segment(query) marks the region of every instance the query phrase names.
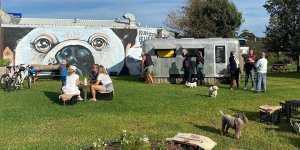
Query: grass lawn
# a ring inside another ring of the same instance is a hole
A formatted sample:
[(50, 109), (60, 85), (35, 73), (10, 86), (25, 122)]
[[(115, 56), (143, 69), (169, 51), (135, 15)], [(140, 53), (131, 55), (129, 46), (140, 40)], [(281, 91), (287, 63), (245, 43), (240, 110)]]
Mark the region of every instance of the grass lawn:
[[(177, 132), (187, 132), (204, 135), (210, 137), (218, 143), (215, 149), (252, 149), (256, 150), (260, 149), (267, 150), (283, 149), (288, 150), (300, 149), (300, 136), (293, 133), (288, 124), (284, 119), (279, 125), (267, 125), (259, 122), (258, 115), (258, 105), (269, 104), (278, 105), (280, 101), (288, 99), (300, 99), (300, 74), (291, 73), (289, 74), (277, 74), (268, 78), (269, 89), (267, 93), (261, 94), (254, 94), (253, 92), (240, 90), (234, 91), (230, 91), (226, 85), (222, 85), (217, 99), (207, 97), (207, 88), (188, 89), (181, 85), (172, 85), (168, 84), (156, 85), (146, 85), (136, 81), (131, 77), (114, 77), (114, 84), (116, 92), (114, 100), (110, 102), (85, 102), (71, 106), (63, 106), (58, 104), (56, 100), (58, 95), (60, 82), (56, 81), (39, 81), (33, 89), (26, 89), (8, 93), (0, 90), (0, 149), (78, 149), (88, 147), (99, 138), (112, 138), (117, 137), (124, 130), (139, 135), (148, 135), (150, 139), (159, 140), (174, 136)], [(242, 132), (242, 137), (239, 143), (233, 138), (234, 133), (231, 129), (229, 137), (221, 136), (219, 131), (221, 119), (219, 110), (231, 114), (238, 112), (244, 112), (250, 121), (246, 127)]]

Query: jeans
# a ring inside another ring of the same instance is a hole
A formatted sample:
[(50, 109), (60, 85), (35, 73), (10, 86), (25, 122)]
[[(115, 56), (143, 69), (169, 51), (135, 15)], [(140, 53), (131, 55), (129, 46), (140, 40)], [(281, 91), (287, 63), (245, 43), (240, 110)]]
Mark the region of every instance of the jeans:
[(255, 82), (254, 77), (254, 70), (249, 71), (251, 72), (245, 72), (245, 87), (246, 89), (248, 84), (249, 78), (251, 80), (252, 88), (256, 87), (255, 86), (254, 82), (255, 84), (254, 80)]
[(266, 91), (267, 89), (267, 77), (266, 73), (257, 73), (257, 78), (256, 91), (258, 92), (262, 91)]
[(203, 68), (203, 64), (198, 64), (196, 70), (197, 68), (197, 77), (198, 83), (199, 81), (201, 85), (202, 85), (204, 78)]

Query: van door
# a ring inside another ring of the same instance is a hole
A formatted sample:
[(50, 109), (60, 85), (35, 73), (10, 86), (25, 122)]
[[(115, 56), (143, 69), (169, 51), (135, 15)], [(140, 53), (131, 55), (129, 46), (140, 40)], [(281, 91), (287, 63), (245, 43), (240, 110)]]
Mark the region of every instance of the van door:
[(216, 44), (214, 49), (215, 57), (215, 76), (218, 77), (224, 77), (224, 76), (227, 72), (227, 55), (226, 51), (227, 49), (225, 44)]

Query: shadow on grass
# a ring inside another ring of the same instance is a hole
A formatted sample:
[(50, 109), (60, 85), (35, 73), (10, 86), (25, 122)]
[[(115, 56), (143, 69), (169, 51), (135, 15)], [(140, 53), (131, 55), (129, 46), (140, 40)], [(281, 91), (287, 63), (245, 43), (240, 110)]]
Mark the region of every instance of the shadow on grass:
[(201, 130), (209, 132), (216, 134), (220, 134), (220, 130), (217, 129), (213, 127), (208, 126), (204, 126), (193, 124), (193, 126)]
[(45, 96), (51, 101), (54, 103), (59, 104), (60, 104), (59, 99), (58, 100), (59, 93), (55, 92), (48, 91), (44, 91)]
[(300, 148), (300, 144), (299, 139), (300, 137), (296, 137), (292, 138), (289, 138), (289, 140), (293, 146), (294, 145), (296, 148)]
[[(280, 132), (289, 133), (293, 132), (292, 127), (291, 128), (290, 123), (286, 121), (286, 119), (281, 118), (280, 122), (272, 125), (277, 126), (275, 127), (268, 127), (264, 129), (267, 131), (273, 131)], [(247, 116), (248, 119), (252, 121), (256, 121), (258, 123), (269, 124), (265, 122), (261, 122), (259, 118), (260, 116), (259, 117), (259, 112), (253, 112), (247, 111), (243, 111), (232, 108), (230, 108), (230, 110), (235, 112), (238, 113), (238, 112), (243, 113)]]
[[(198, 125), (193, 123), (189, 123), (192, 125), (196, 128), (197, 128), (204, 131), (209, 132), (214, 134), (219, 135), (221, 136), (221, 132), (220, 129), (214, 128), (216, 127), (206, 126)], [(234, 134), (233, 134), (229, 132), (228, 134), (224, 135), (225, 136), (231, 138), (235, 138)]]
[(267, 75), (270, 77), (274, 77), (285, 78), (289, 78), (300, 79), (300, 73), (295, 72), (292, 72), (288, 73), (271, 73)]
[(201, 97), (206, 98), (211, 98), (211, 97), (205, 94), (195, 94), (195, 96), (199, 97), (197, 96)]
[(229, 110), (234, 111), (236, 113), (244, 113), (248, 119), (249, 120), (253, 121), (260, 122), (259, 116), (259, 112), (254, 112), (248, 111), (240, 110), (233, 108), (229, 108)]
[(112, 78), (115, 80), (120, 81), (125, 81), (134, 82), (143, 83), (145, 82), (141, 80), (143, 79), (139, 78), (139, 76), (116, 76)]

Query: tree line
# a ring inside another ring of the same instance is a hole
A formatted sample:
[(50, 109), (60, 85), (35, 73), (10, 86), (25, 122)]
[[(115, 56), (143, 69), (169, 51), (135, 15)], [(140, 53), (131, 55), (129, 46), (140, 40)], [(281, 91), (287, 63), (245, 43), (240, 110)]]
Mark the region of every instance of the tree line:
[[(182, 37), (205, 38), (222, 37), (226, 38), (239, 37), (245, 38), (250, 41), (257, 40), (256, 36), (248, 30), (244, 30), (241, 34), (237, 34), (240, 27), (244, 21), (242, 14), (237, 8), (235, 4), (228, 0), (187, 0), (184, 6), (181, 7), (170, 12), (166, 20), (166, 25), (171, 29), (178, 32)], [(270, 16), (268, 25), (266, 27), (265, 37), (257, 39), (263, 44), (259, 48), (272, 52), (285, 52), (292, 58), (298, 62), (298, 70), (299, 72), (300, 60), (300, 7), (300, 0), (267, 0), (263, 6), (266, 9)]]

